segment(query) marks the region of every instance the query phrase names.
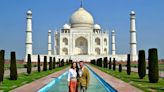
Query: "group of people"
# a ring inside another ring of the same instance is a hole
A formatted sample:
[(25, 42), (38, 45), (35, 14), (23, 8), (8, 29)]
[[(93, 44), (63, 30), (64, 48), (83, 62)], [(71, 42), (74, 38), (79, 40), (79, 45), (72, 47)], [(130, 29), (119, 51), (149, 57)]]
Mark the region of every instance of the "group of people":
[(71, 67), (68, 72), (68, 82), (69, 92), (86, 92), (89, 84), (90, 79), (90, 75), (88, 69), (84, 66), (84, 62), (82, 61), (78, 62), (80, 63), (74, 62), (72, 63)]

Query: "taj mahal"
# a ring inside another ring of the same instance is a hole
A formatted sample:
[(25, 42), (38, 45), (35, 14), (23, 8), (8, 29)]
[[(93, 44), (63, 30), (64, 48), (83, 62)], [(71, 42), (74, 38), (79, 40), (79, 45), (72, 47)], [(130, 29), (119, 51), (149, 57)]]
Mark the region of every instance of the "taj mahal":
[[(92, 59), (94, 59), (102, 57), (114, 58), (118, 61), (126, 61), (127, 59), (127, 54), (131, 54), (131, 61), (136, 61), (138, 57), (137, 52), (137, 42), (136, 31), (135, 16), (135, 12), (133, 11), (130, 12), (130, 31), (129, 29), (130, 34), (130, 38), (126, 40), (129, 40), (129, 53), (119, 54), (116, 53), (116, 45), (115, 32), (114, 30), (110, 33), (105, 32), (101, 27), (100, 25), (94, 22), (94, 18), (91, 13), (87, 11), (84, 7), (81, 7), (75, 11), (71, 16), (69, 20), (69, 23), (64, 24), (62, 28), (53, 32), (50, 29), (48, 32), (48, 39), (47, 43), (48, 47), (47, 50), (47, 54), (41, 55), (41, 54), (34, 55), (33, 53), (32, 38), (32, 11), (28, 10), (26, 14), (27, 15), (26, 20), (27, 20), (26, 41), (26, 45), (25, 62), (27, 59), (27, 55), (31, 53), (32, 60), (33, 62), (37, 62), (38, 55), (42, 56), (41, 57), (41, 61), (43, 62), (43, 58), (44, 56), (51, 57), (56, 57), (56, 59), (63, 59), (67, 60), (70, 59), (74, 61), (78, 61), (82, 60), (88, 62)], [(52, 43), (52, 39), (54, 40), (53, 45)]]

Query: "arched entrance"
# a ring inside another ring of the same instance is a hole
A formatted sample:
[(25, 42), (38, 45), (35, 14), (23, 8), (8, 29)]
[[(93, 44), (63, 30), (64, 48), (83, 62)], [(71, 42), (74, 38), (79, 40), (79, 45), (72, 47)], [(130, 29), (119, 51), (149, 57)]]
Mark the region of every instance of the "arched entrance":
[(75, 52), (73, 52), (77, 55), (87, 55), (88, 53), (88, 43), (87, 39), (83, 37), (80, 37), (76, 39), (75, 42)]

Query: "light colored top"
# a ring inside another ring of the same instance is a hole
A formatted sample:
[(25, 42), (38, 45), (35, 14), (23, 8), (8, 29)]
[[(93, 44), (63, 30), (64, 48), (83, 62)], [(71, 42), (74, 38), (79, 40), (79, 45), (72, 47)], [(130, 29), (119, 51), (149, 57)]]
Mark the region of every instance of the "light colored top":
[(66, 80), (70, 81), (72, 77), (73, 78), (76, 78), (77, 77), (77, 73), (75, 69), (69, 69), (68, 74), (68, 79)]

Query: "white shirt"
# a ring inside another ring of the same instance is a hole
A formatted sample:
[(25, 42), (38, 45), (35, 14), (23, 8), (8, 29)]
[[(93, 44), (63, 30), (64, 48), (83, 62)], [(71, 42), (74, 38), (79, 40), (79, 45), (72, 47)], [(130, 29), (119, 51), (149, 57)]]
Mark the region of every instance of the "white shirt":
[(76, 70), (75, 70), (71, 68), (70, 70), (69, 68), (68, 75), (68, 80), (69, 82), (72, 77), (76, 78), (77, 77), (77, 73)]

